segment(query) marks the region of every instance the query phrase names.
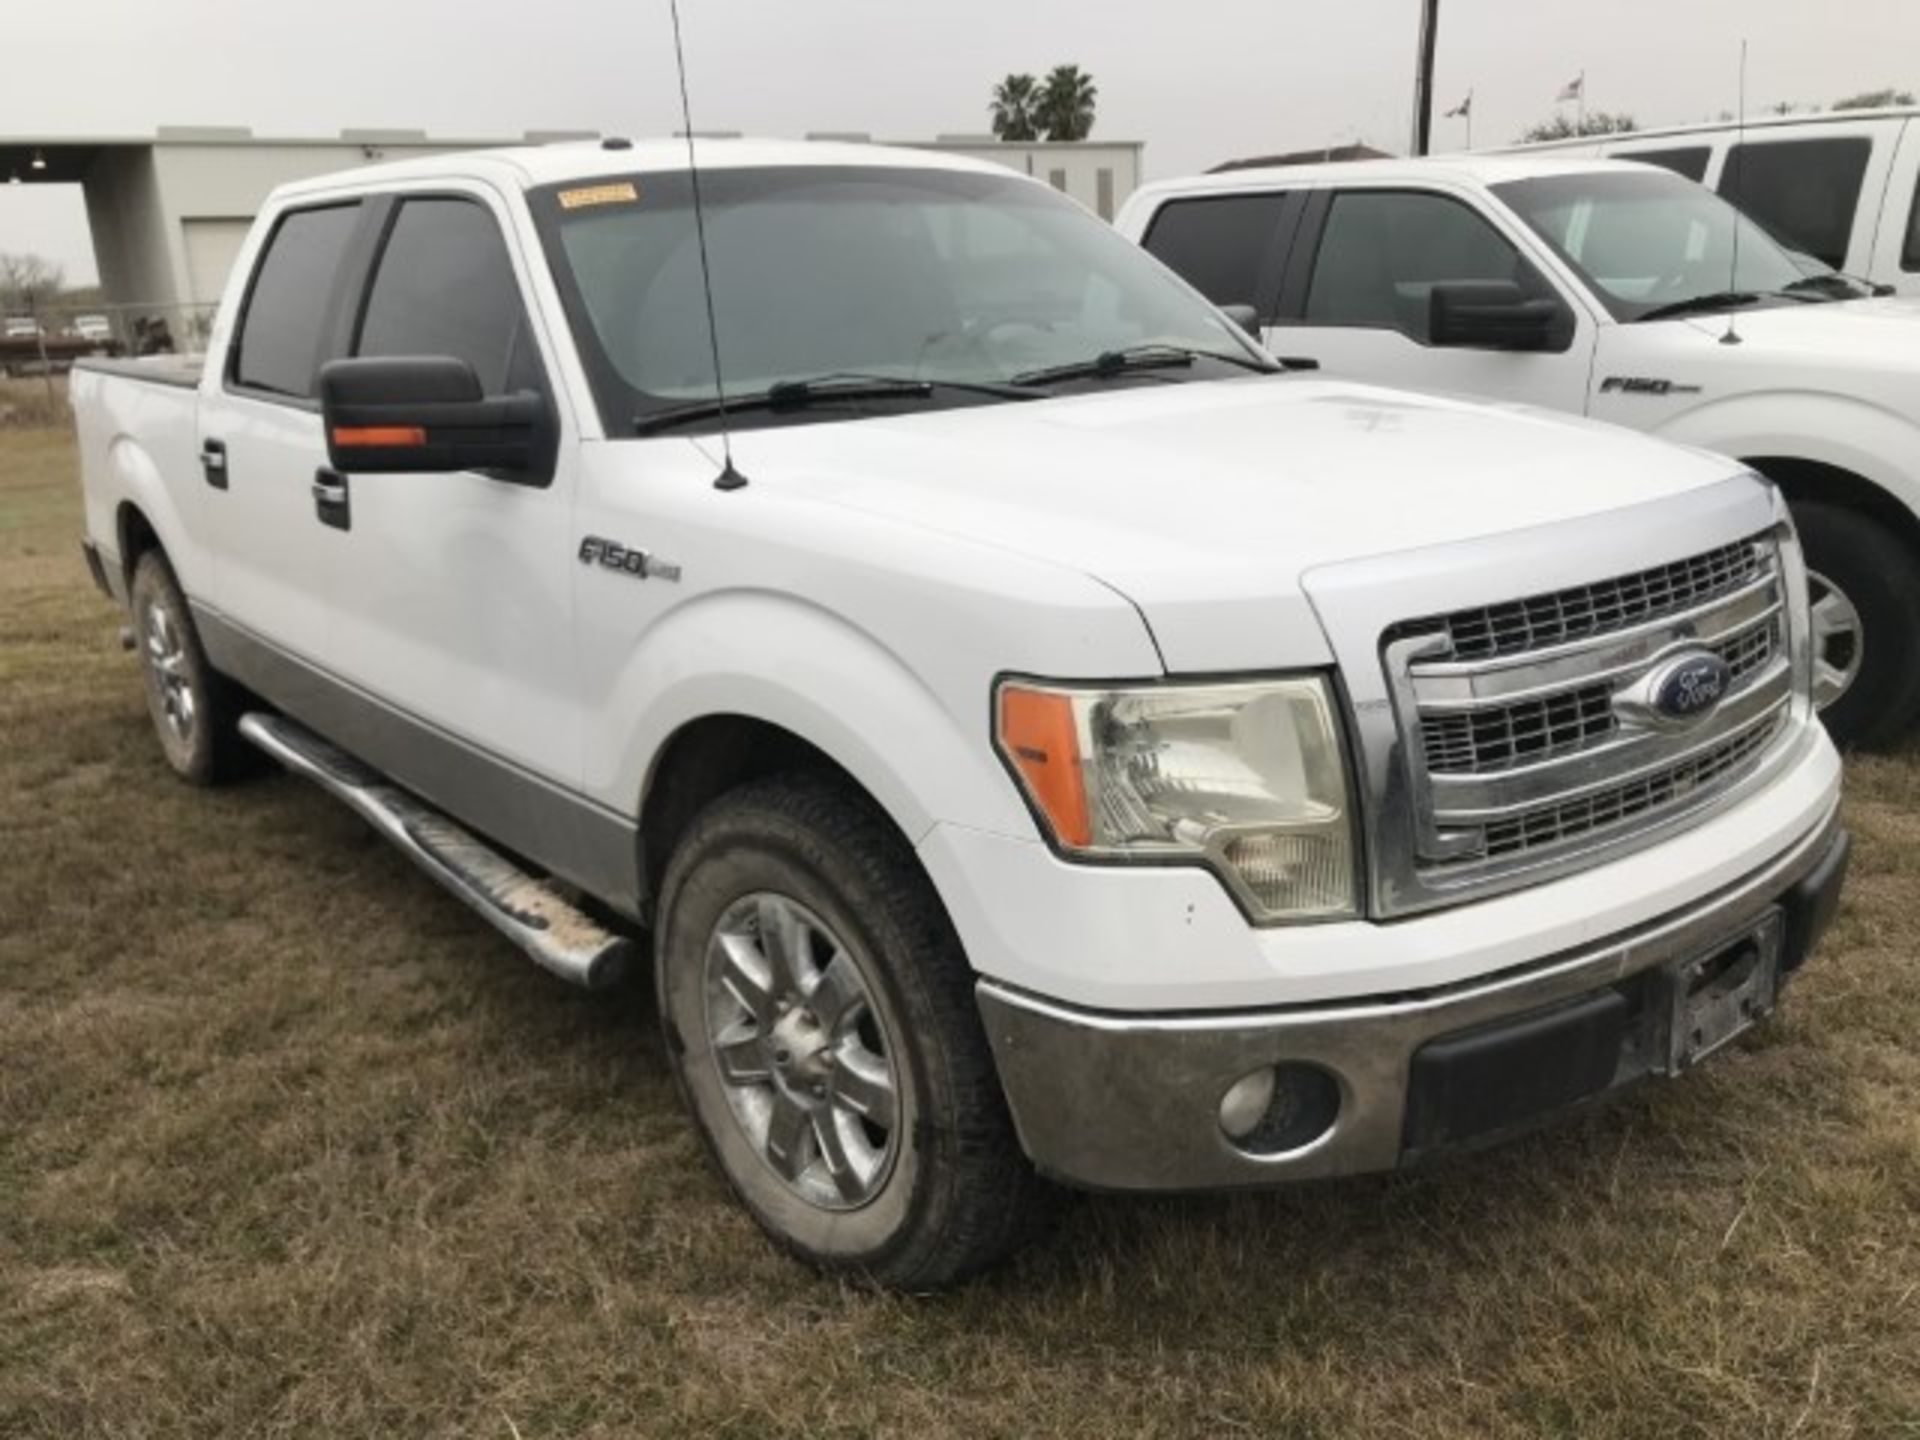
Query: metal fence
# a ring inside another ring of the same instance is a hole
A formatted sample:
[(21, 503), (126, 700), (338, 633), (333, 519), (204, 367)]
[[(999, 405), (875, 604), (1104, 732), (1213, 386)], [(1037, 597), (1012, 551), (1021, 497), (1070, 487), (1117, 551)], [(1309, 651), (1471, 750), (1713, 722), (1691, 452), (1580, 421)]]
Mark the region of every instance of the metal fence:
[(159, 304), (135, 302), (76, 306), (64, 303), (0, 308), (0, 374), (21, 375), (64, 371), (74, 359), (89, 355), (133, 356), (204, 351), (216, 309), (213, 304)]

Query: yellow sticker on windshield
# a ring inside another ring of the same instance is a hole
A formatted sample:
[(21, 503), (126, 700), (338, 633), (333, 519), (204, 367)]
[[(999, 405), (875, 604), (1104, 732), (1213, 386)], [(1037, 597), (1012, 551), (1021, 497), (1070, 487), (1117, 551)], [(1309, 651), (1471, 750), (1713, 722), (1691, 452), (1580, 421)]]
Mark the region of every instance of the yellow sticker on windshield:
[(631, 182), (615, 182), (560, 191), (558, 197), (561, 209), (569, 210), (612, 203), (637, 202), (639, 197), (636, 185)]

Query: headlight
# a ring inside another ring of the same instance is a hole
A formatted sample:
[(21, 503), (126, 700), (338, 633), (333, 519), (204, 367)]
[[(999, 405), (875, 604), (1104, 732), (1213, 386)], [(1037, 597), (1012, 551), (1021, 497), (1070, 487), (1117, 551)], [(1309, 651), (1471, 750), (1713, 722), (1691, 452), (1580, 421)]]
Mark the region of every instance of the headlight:
[(1205, 863), (1216, 871), (1258, 921), (1350, 916), (1356, 913), (1355, 847), (1347, 781), (1332, 700), (1325, 680), (1304, 677), (1228, 684), (1171, 684), (1122, 689), (1067, 687), (1006, 680), (998, 689), (997, 745), (1059, 849), (1074, 857)]

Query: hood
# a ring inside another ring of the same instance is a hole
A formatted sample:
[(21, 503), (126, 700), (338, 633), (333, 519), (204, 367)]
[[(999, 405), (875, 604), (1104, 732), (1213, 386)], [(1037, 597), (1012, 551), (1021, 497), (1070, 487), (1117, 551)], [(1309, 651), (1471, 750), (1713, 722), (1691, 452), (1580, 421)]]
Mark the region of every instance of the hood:
[[(1743, 343), (1738, 360), (1791, 360), (1817, 366), (1883, 369), (1909, 373), (1920, 369), (1920, 296), (1891, 296), (1844, 301), (1781, 304), (1732, 312), (1736, 330)], [(1717, 340), (1728, 331), (1727, 314), (1687, 317), (1686, 324)]]
[[(1533, 411), (1292, 376), (1202, 383), (1142, 384), (1055, 399), (737, 433), (734, 454), (756, 484), (1077, 569), (1120, 592), (1141, 609), (1170, 668), (1189, 671), (1324, 662), (1325, 643), (1301, 593), (1300, 576), (1309, 568), (1585, 517), (1711, 485), (1736, 472), (1734, 464), (1618, 429)], [(1313, 646), (1317, 654), (1274, 653)]]

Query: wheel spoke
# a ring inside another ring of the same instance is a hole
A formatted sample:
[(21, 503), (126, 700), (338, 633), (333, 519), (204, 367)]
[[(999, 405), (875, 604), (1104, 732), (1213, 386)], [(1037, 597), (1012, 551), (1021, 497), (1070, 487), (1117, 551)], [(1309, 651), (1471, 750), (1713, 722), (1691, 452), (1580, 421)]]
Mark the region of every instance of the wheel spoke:
[(801, 992), (808, 933), (805, 923), (793, 907), (776, 896), (762, 896), (757, 907), (760, 948), (768, 963), (771, 983), (777, 994), (797, 994)]
[(869, 1157), (864, 1165), (851, 1153), (832, 1109), (823, 1107), (814, 1117), (814, 1133), (822, 1162), (842, 1200), (855, 1201), (864, 1197), (874, 1163)]
[(809, 1007), (828, 1031), (837, 1035), (856, 1018), (866, 1004), (866, 991), (854, 962), (842, 951), (836, 951), (832, 959), (822, 971), (818, 982), (806, 998)]
[(733, 1085), (748, 1085), (768, 1082), (772, 1078), (765, 1059), (765, 1049), (758, 1027), (750, 1024), (737, 1024), (724, 1031), (714, 1041), (714, 1051), (724, 1080)]
[(797, 1181), (810, 1162), (808, 1138), (813, 1131), (812, 1117), (797, 1099), (776, 1087), (766, 1140), (767, 1155), (777, 1172), (790, 1181)]
[(774, 986), (765, 957), (751, 937), (723, 930), (715, 936), (720, 955), (720, 980), (730, 994), (764, 1027), (771, 1025), (773, 1018)]
[(837, 1053), (832, 1082), (832, 1093), (836, 1102), (884, 1129), (892, 1130), (896, 1123), (896, 1099), (893, 1084), (885, 1062), (862, 1046), (849, 1045)]

